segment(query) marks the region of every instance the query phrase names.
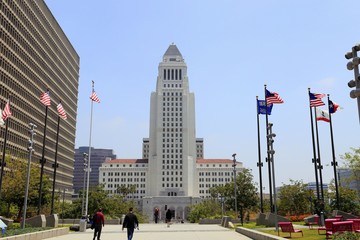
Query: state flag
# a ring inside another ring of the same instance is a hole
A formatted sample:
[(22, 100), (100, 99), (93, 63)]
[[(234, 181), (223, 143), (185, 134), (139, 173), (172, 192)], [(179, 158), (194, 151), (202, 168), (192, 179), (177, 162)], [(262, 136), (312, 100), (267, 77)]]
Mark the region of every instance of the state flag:
[(316, 109), (316, 119), (317, 121), (321, 121), (330, 122), (330, 119), (328, 111), (317, 108)]

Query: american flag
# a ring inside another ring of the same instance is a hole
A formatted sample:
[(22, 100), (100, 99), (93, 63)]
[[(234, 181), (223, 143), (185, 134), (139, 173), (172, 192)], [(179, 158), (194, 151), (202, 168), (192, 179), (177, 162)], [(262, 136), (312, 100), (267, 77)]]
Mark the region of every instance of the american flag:
[(277, 94), (279, 93), (271, 92), (266, 89), (266, 98), (267, 104), (279, 104), (284, 103), (283, 99)]
[(4, 121), (8, 120), (6, 119), (12, 115), (10, 108), (10, 100), (8, 100), (8, 102), (6, 104), (4, 109), (2, 113), (2, 118)]
[(49, 93), (49, 91), (47, 91), (43, 93), (40, 95), (40, 100), (45, 106), (49, 106), (51, 105), (51, 101)]
[(326, 96), (326, 94), (318, 94), (309, 92), (310, 103), (310, 107), (316, 107), (325, 105), (325, 103), (320, 99)]
[(60, 117), (65, 120), (67, 119), (67, 115), (61, 103), (62, 102), (60, 102), (57, 107), (57, 110)]
[(92, 93), (90, 97), (91, 100), (95, 102), (100, 103), (100, 100), (96, 94), (95, 91), (92, 91)]

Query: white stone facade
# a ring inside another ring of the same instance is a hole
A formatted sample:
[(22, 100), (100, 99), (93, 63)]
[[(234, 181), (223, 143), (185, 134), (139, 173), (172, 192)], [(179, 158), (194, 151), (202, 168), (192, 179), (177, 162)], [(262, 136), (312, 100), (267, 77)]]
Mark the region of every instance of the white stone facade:
[[(117, 194), (118, 187), (122, 185), (129, 186), (135, 184), (136, 192), (127, 196), (127, 198), (137, 200), (144, 213), (146, 213), (151, 221), (155, 207), (160, 209), (160, 217), (163, 218), (166, 210), (170, 208), (173, 212), (173, 217), (177, 219), (186, 219), (190, 205), (200, 202), (202, 198), (210, 197), (209, 188), (227, 183), (233, 180), (233, 161), (228, 159), (204, 159), (204, 139), (196, 138), (195, 115), (195, 99), (194, 94), (189, 92), (189, 83), (187, 73), (187, 66), (176, 45), (171, 44), (164, 55), (162, 62), (159, 63), (157, 80), (156, 91), (151, 93), (150, 112), (150, 125), (149, 138), (143, 138), (142, 159), (119, 159), (106, 161), (100, 169), (99, 183), (104, 185), (109, 194)], [(236, 161), (236, 172), (243, 170), (242, 163)]]

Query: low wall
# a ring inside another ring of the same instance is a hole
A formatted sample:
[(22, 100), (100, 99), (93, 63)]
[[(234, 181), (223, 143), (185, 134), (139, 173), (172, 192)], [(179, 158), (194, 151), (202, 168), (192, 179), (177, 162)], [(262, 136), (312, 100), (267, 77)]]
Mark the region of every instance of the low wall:
[(199, 222), (199, 224), (216, 224), (220, 225), (222, 223), (222, 219), (200, 219)]
[(250, 238), (254, 240), (276, 240), (287, 239), (282, 237), (281, 237), (265, 233), (254, 230), (241, 227), (238, 227), (234, 230), (237, 232)]
[(29, 218), (28, 218), (25, 220), (25, 224), (30, 225), (33, 227), (46, 227), (46, 219), (45, 215), (41, 214), (42, 215), (37, 215), (33, 217)]
[(333, 210), (331, 217), (339, 216), (339, 215), (343, 217), (344, 219), (345, 220), (350, 219), (354, 219), (358, 218), (358, 216), (348, 213), (338, 210)]
[(220, 225), (224, 227), (228, 227), (228, 222), (237, 223), (241, 223), (241, 220), (239, 219), (232, 219), (232, 218), (228, 216), (225, 216), (220, 219), (212, 219), (208, 218), (202, 219), (199, 220), (199, 224), (216, 224)]
[(69, 233), (69, 228), (64, 228), (66, 227), (62, 228), (59, 228), (48, 230), (30, 233), (7, 237), (1, 238), (1, 240), (30, 240), (28, 239), (35, 240), (39, 240), (65, 235)]
[[(60, 219), (58, 220), (59, 224), (78, 224), (80, 223), (80, 219)], [(106, 224), (113, 225), (119, 225), (120, 223), (120, 219), (105, 219), (105, 226)]]
[(269, 213), (261, 213), (257, 214), (256, 223), (256, 225), (264, 225), (267, 227), (275, 227), (275, 223), (278, 222), (290, 222), (290, 220), (282, 216), (273, 214), (274, 213), (267, 212)]

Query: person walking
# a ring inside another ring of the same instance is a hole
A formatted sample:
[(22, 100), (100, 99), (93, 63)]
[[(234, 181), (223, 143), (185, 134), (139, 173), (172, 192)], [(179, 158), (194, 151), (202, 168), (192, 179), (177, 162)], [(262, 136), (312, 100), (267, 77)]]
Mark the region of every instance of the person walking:
[(166, 213), (166, 219), (167, 227), (170, 227), (171, 222), (172, 214), (169, 208)]
[(127, 213), (124, 219), (123, 225), (122, 226), (122, 230), (124, 230), (124, 228), (127, 228), (127, 234), (128, 240), (132, 240), (133, 236), (134, 230), (136, 227), (139, 231), (139, 225), (137, 217), (133, 212), (133, 208), (131, 206), (129, 209), (129, 213)]
[(95, 240), (97, 236), (97, 239), (97, 240), (101, 240), (100, 239), (102, 228), (103, 226), (104, 228), (104, 214), (102, 212), (102, 208), (99, 208), (98, 212), (95, 213), (93, 217), (94, 231), (94, 235), (93, 240)]
[(155, 207), (154, 216), (155, 223), (158, 223), (159, 214), (159, 210), (160, 209), (156, 208)]

